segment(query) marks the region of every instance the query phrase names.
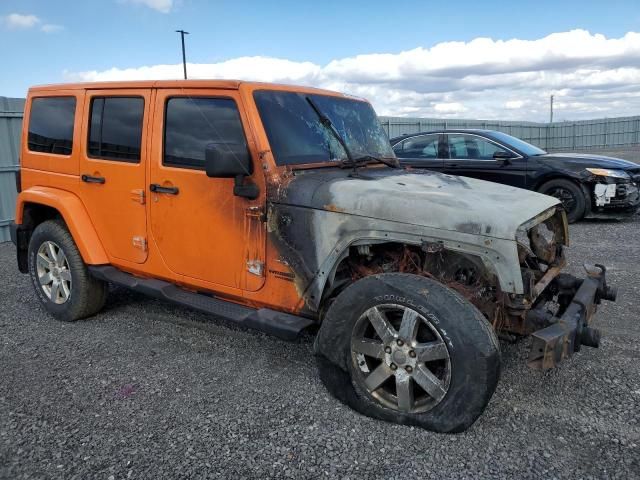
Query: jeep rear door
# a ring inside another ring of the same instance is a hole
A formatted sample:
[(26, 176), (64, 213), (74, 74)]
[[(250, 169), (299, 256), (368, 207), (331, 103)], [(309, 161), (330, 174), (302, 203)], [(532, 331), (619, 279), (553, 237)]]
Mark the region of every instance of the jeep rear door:
[(150, 128), (151, 89), (119, 89), (115, 90), (87, 90), (84, 101), (84, 115), (80, 164), (80, 195), (93, 224), (112, 263), (119, 264), (118, 260), (139, 263), (145, 262), (147, 255), (145, 197), (147, 150), (147, 132)]
[(260, 213), (265, 197), (254, 201), (234, 195), (234, 178), (209, 178), (204, 171), (205, 146), (212, 143), (250, 144), (251, 134), (246, 128), (247, 122), (238, 91), (221, 89), (158, 89), (156, 93), (156, 113), (154, 121), (153, 159), (150, 169), (149, 189), (150, 201), (150, 232), (164, 262), (174, 273), (220, 286), (246, 290), (257, 290), (264, 284), (265, 227)]

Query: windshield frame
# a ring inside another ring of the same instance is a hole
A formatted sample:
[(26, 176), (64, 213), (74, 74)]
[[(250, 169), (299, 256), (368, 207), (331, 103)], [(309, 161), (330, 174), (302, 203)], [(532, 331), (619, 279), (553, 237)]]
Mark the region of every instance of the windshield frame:
[(489, 134), (490, 138), (518, 152), (522, 155), (528, 157), (544, 155), (548, 153), (548, 152), (532, 144), (521, 139), (500, 131), (492, 131)]
[[(343, 167), (344, 162), (349, 161), (344, 149), (340, 144), (340, 150), (346, 154), (340, 155), (335, 158), (319, 160), (295, 162), (290, 163), (278, 159), (278, 152), (272, 141), (272, 134), (270, 134), (268, 125), (271, 120), (262, 114), (258, 96), (266, 92), (274, 94), (289, 94), (296, 95), (302, 98), (309, 108), (310, 115), (316, 119), (321, 129), (326, 129), (327, 135), (333, 137), (328, 128), (322, 124), (316, 113), (306, 99), (310, 98), (315, 102), (319, 100), (324, 103), (325, 101), (352, 102), (369, 108), (376, 125), (379, 129), (380, 138), (385, 140), (379, 144), (389, 147), (387, 152), (383, 152), (383, 148), (376, 151), (368, 151), (376, 149), (359, 148), (354, 157), (369, 155), (387, 158), (397, 158), (390, 145), (388, 135), (372, 105), (365, 99), (336, 92), (300, 89), (285, 89), (264, 87), (255, 89), (250, 93), (273, 159), (274, 164), (277, 168), (304, 169), (324, 167)], [(345, 141), (348, 145), (349, 150), (353, 150), (354, 146), (359, 147), (367, 147), (363, 142), (353, 142), (355, 137), (346, 137)], [(327, 112), (326, 109), (322, 109), (322, 113), (331, 119), (332, 111)], [(371, 162), (371, 165), (385, 165), (382, 163)], [(295, 152), (288, 157), (298, 156)], [(344, 131), (338, 131), (339, 135), (343, 135)], [(303, 157), (304, 153), (300, 152), (299, 156)]]

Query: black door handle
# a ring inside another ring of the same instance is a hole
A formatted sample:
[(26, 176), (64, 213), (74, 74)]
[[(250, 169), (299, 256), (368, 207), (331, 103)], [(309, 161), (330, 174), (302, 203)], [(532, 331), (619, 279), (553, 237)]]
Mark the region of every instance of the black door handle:
[(156, 193), (163, 193), (167, 194), (176, 195), (180, 192), (179, 191), (178, 187), (165, 187), (158, 184), (150, 184), (150, 191)]
[(83, 174), (81, 176), (81, 180), (86, 183), (104, 184), (105, 182), (106, 181), (104, 177), (100, 177)]

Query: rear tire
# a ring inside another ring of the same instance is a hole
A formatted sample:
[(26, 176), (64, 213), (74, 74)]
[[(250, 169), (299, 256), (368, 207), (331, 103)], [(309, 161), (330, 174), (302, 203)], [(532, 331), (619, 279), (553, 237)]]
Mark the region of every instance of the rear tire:
[(46, 310), (57, 319), (64, 321), (73, 321), (90, 316), (101, 310), (106, 301), (108, 284), (90, 275), (77, 247), (64, 222), (59, 220), (49, 220), (38, 225), (31, 236), (28, 253), (29, 273), (38, 298)]
[(581, 187), (572, 181), (567, 179), (555, 179), (545, 183), (539, 188), (539, 192), (559, 199), (562, 203), (566, 211), (568, 223), (573, 223), (582, 219), (587, 211), (587, 199)]
[(328, 309), (314, 345), (321, 380), (334, 396), (362, 414), (391, 422), (418, 426), (432, 431), (453, 433), (467, 430), (482, 413), (496, 388), (500, 372), (500, 351), (495, 333), (482, 314), (470, 303), (454, 291), (431, 279), (408, 274), (393, 273), (376, 275), (360, 279), (342, 292)]

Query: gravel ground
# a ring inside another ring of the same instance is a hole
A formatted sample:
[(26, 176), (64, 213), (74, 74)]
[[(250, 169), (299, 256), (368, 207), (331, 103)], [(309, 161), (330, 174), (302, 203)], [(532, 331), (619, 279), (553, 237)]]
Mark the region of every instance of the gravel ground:
[(525, 365), (528, 343), (502, 344), (504, 368), (500, 384), (484, 415), (467, 433), (443, 435), (364, 418), (332, 398), (317, 379), (310, 336), (294, 344), (235, 327), (194, 312), (119, 289), (112, 291), (106, 310), (94, 318), (69, 325), (52, 320), (39, 307), (27, 277), (17, 272), (12, 244), (0, 244), (0, 478), (36, 478), (252, 478), (289, 477), (392, 478), (640, 478), (640, 327), (637, 302), (640, 295), (640, 219), (625, 221), (591, 221), (572, 226), (571, 269), (588, 259), (608, 264), (610, 283), (619, 286), (619, 302), (603, 304), (595, 324), (605, 332), (600, 350), (586, 348), (555, 370), (545, 373), (530, 371)]

